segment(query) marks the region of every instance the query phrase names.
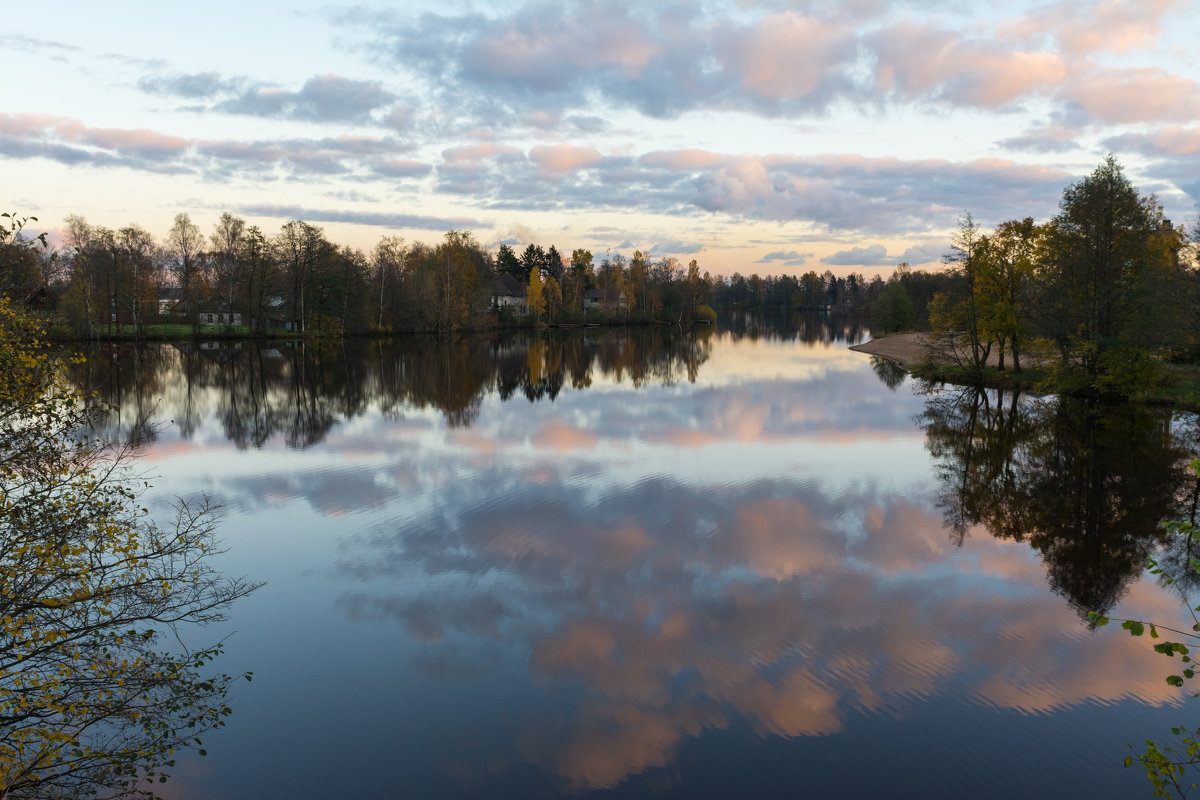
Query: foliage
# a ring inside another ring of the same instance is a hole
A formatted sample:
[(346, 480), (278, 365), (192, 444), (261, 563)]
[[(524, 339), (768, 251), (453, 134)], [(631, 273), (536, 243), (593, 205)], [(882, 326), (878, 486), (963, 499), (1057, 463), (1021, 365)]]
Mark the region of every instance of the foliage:
[(976, 381), (982, 379), (985, 364), (994, 363), (1003, 371), (1009, 354), (1015, 371), (1022, 370), (1021, 356), (1033, 354), (1036, 368), (1053, 371), (1048, 389), (1061, 393), (1123, 399), (1143, 393), (1157, 383), (1163, 361), (1196, 354), (1200, 336), (1193, 308), (1200, 295), (1200, 274), (1182, 259), (1184, 235), (1164, 218), (1154, 197), (1140, 195), (1111, 155), (1089, 175), (1064, 190), (1059, 212), (1050, 222), (1037, 226), (1031, 218), (1003, 222), (992, 232), (984, 235), (967, 214), (962, 219), (948, 258), (952, 281), (929, 303), (929, 320), (937, 335), (934, 361), (974, 369)]
[(696, 307), (695, 314), (695, 320), (702, 321), (711, 324), (715, 324), (717, 320), (717, 313), (712, 307), (705, 304), (701, 304)]
[(182, 645), (184, 627), (220, 620), (230, 603), (256, 588), (245, 580), (225, 578), (208, 564), (215, 547), (213, 508), (206, 502), (178, 504), (172, 526), (157, 527), (139, 503), (139, 485), (128, 472), (129, 447), (110, 447), (87, 433), (101, 412), (64, 386), (57, 366), (40, 347), (42, 333), (0, 297), (0, 364), (6, 379), (0, 387), (0, 798), (149, 795), (149, 781), (164, 780), (176, 750), (198, 746), (201, 733), (223, 725), (232, 676), (207, 672), (221, 645), (192, 649)]
[(910, 299), (897, 279), (888, 282), (883, 290), (871, 307), (872, 326), (882, 333), (911, 330), (915, 323), (915, 313)]
[[(1178, 746), (1160, 745), (1152, 740), (1146, 740), (1146, 751), (1125, 759), (1125, 766), (1131, 766), (1136, 760), (1144, 769), (1157, 797), (1186, 796), (1187, 790), (1200, 787), (1200, 781), (1190, 776), (1191, 772), (1200, 772), (1200, 728), (1193, 732), (1181, 727), (1176, 727), (1170, 732), (1180, 740)], [(1113, 619), (1098, 611), (1088, 613), (1088, 621), (1098, 626), (1105, 626), (1111, 621), (1119, 621), (1122, 628), (1135, 637), (1146, 635), (1156, 641), (1152, 650), (1173, 660), (1179, 658), (1177, 670), (1164, 679), (1170, 686), (1181, 687), (1196, 676), (1197, 669), (1191, 650), (1200, 642), (1200, 605), (1191, 609), (1193, 623), (1190, 632), (1141, 620)], [(1192, 545), (1200, 541), (1200, 529), (1190, 520), (1177, 520), (1162, 524), (1165, 530), (1174, 540), (1184, 542), (1188, 555), (1185, 572), (1200, 575), (1200, 557), (1191, 554)], [(1152, 556), (1148, 561), (1150, 573), (1159, 575), (1162, 583), (1169, 586), (1181, 583), (1181, 575), (1174, 575)], [(1193, 471), (1200, 475), (1200, 459), (1191, 462)], [(1181, 588), (1180, 593), (1186, 600), (1186, 595)], [(1171, 634), (1182, 639), (1176, 641)]]
[(27, 239), (23, 234), (24, 227), (31, 221), (37, 222), (37, 217), (21, 217), (9, 212), (0, 213), (0, 260), (0, 292), (21, 298), (27, 303), (45, 284), (45, 276), (41, 267), (42, 263), (35, 245), (39, 245), (44, 253), (48, 248), (46, 234), (42, 233), (32, 239)]
[(526, 300), (529, 311), (537, 320), (546, 309), (547, 304), (544, 289), (544, 285), (539, 268), (535, 266), (530, 268), (528, 280)]

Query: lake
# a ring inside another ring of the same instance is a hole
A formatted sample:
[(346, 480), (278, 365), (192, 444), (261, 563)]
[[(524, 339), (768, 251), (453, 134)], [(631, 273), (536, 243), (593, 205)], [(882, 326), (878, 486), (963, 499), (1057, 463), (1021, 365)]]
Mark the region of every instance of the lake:
[(1182, 691), (1165, 684), (1174, 664), (1116, 627), (1090, 628), (1087, 610), (1192, 625), (1180, 592), (1143, 573), (1148, 553), (1175, 569), (1191, 555), (1157, 526), (1160, 519), (1196, 513), (1196, 419), (1174, 412), (917, 386), (899, 370), (846, 348), (870, 336), (858, 323), (803, 316), (780, 320), (739, 317), (714, 328), (583, 329), (544, 335), (265, 344), (260, 342), (96, 347), (72, 375), (118, 407), (107, 433), (134, 437), (153, 485), (148, 505), (164, 519), (171, 497), (207, 493), (223, 505), (221, 569), (268, 583), (196, 641), (229, 637), (220, 668), (255, 675), (237, 688), (228, 726), (205, 737), (207, 757), (185, 754), (164, 792), (168, 798), (357, 797), (982, 797), (1149, 797), (1141, 769), (1121, 767), (1130, 743), (1169, 739), (1170, 726), (1196, 723)]

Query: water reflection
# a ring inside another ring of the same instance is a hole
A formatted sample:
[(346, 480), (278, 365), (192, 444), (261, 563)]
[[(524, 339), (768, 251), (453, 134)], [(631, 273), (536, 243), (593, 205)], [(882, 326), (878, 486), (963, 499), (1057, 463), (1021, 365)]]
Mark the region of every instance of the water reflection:
[(352, 620), (392, 618), (424, 646), (412, 657), (411, 668), (436, 680), (459, 680), (486, 671), (498, 643), (524, 642), (534, 674), (574, 687), (579, 699), (567, 714), (532, 713), (514, 723), (513, 739), (525, 747), (510, 760), (536, 763), (572, 790), (607, 788), (673, 761), (683, 743), (708, 731), (744, 726), (760, 736), (805, 737), (840, 733), (850, 715), (871, 712), (902, 718), (930, 697), (964, 697), (996, 707), (1030, 712), (1063, 709), (1082, 702), (1135, 697), (1146, 703), (1171, 703), (1177, 697), (1147, 665), (1146, 650), (1125, 640), (1103, 641), (1057, 621), (1054, 601), (1037, 591), (1045, 577), (1021, 546), (992, 539), (967, 555), (946, 536), (938, 510), (878, 491), (834, 492), (817, 482), (777, 481), (742, 487), (685, 486), (666, 479), (625, 486), (583, 504), (562, 486), (542, 487), (494, 504), (374, 532), (357, 539), (338, 570), (363, 585), (338, 601)]
[[(1095, 635), (1048, 585), (1079, 607), (1118, 603), (1129, 616), (1174, 619), (1177, 601), (1136, 576), (1139, 555), (1158, 544), (1151, 518), (1176, 512), (1196, 488), (1178, 469), (1192, 447), (1182, 422), (1152, 410), (1116, 413), (1000, 394), (915, 396), (901, 374), (834, 345), (862, 332), (816, 316), (805, 332), (748, 319), (733, 330), (580, 331), (551, 337), (349, 342), (343, 347), (159, 349), (165, 373), (148, 379), (190, 439), (160, 433), (158, 465), (189, 490), (203, 485), (231, 509), (234, 554), (259, 550), (276, 604), (241, 626), (263, 637), (255, 672), (281, 699), (242, 718), (238, 755), (212, 768), (245, 796), (285, 793), (288, 787), (253, 783), (264, 775), (304, 776), (309, 763), (359, 763), (354, 794), (376, 797), (403, 785), (415, 796), (550, 796), (583, 791), (773, 796), (791, 779), (817, 796), (938, 795), (915, 762), (957, 747), (943, 784), (999, 798), (1037, 785), (1093, 797), (1122, 795), (1120, 763), (1130, 713), (1178, 703), (1157, 656), (1136, 640)], [(311, 706), (325, 711), (287, 764), (267, 763), (260, 743), (277, 737), (278, 720)], [(122, 352), (115, 377), (90, 379), (125, 399), (130, 420), (142, 401)], [(821, 776), (821, 765), (859, 759), (870, 751), (872, 768)], [(1072, 529), (1069, 508), (1083, 514), (1102, 487), (1115, 495)], [(1092, 712), (1104, 723), (1088, 730), (1091, 753), (1070, 746)], [(707, 786), (710, 774), (726, 775), (725, 792)], [(749, 757), (774, 753), (746, 777)], [(210, 446), (225, 435), (242, 448)]]
[(939, 501), (948, 523), (960, 540), (972, 525), (982, 525), (994, 536), (1027, 543), (1043, 556), (1050, 586), (1084, 616), (1092, 610), (1108, 613), (1143, 569), (1147, 556), (1165, 543), (1160, 522), (1186, 513), (1185, 499), (1194, 496), (1197, 481), (1187, 468), (1193, 453), (1172, 425), (1172, 412), (1127, 404), (1113, 405), (1073, 398), (1024, 399), (1014, 392), (962, 389), (931, 397), (923, 416), (928, 448), (936, 460), (941, 489)]
[(613, 330), (585, 331), (545, 336), (519, 334), (500, 337), (353, 339), (340, 342), (289, 342), (265, 345), (255, 342), (226, 342), (141, 345), (95, 345), (70, 376), (87, 395), (94, 394), (119, 410), (113, 421), (125, 435), (145, 445), (156, 437), (149, 420), (168, 413), (188, 438), (210, 412), (218, 414), (226, 437), (240, 448), (259, 447), (278, 435), (291, 447), (304, 448), (323, 441), (334, 424), (358, 417), (374, 402), (385, 414), (407, 409), (437, 408), (452, 426), (468, 427), (476, 418), (482, 398), (494, 389), (503, 401), (521, 395), (530, 401), (555, 400), (565, 385), (577, 390), (589, 388), (597, 374), (618, 383), (670, 385), (683, 379), (694, 383), (711, 349), (712, 327)]

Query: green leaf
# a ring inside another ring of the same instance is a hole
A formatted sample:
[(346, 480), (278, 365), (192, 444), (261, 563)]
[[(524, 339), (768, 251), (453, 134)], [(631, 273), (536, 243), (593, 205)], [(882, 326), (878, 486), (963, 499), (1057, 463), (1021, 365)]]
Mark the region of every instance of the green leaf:
[(1183, 684), (1183, 679), (1177, 675), (1167, 676), (1166, 681), (1169, 685), (1177, 687), (1181, 687)]
[(1127, 620), (1122, 623), (1122, 628), (1129, 630), (1132, 636), (1139, 636), (1143, 635), (1145, 627), (1143, 623), (1139, 621)]

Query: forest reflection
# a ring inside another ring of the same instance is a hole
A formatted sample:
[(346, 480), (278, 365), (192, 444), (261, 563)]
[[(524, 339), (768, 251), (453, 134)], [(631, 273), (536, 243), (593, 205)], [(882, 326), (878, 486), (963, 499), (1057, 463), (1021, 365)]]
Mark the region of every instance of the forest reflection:
[(1195, 416), (1130, 404), (1107, 404), (1076, 398), (1033, 398), (1011, 392), (965, 388), (933, 395), (921, 419), (940, 482), (939, 503), (953, 536), (960, 542), (976, 524), (998, 538), (1024, 542), (1036, 550), (1046, 564), (1048, 584), (1084, 617), (1089, 611), (1110, 612), (1143, 570), (1148, 555), (1164, 548), (1187, 549), (1185, 544), (1169, 541), (1160, 523), (1171, 518), (1196, 518), (1198, 483), (1188, 464), (1196, 455), (1197, 425)]
[(446, 338), (412, 336), (378, 339), (321, 340), (288, 342), (230, 341), (93, 345), (69, 375), (80, 390), (118, 408), (108, 432), (144, 445), (155, 439), (154, 419), (171, 418), (187, 439), (211, 413), (219, 418), (226, 437), (240, 448), (256, 448), (279, 436), (291, 447), (302, 448), (321, 442), (333, 427), (374, 407), (386, 415), (400, 415), (406, 410), (431, 408), (440, 411), (451, 426), (471, 426), (483, 398), (493, 391), (504, 401), (522, 397), (530, 401), (555, 400), (563, 389), (586, 390), (597, 376), (636, 387), (696, 381), (716, 338), (789, 341), (860, 341), (865, 332), (858, 321), (824, 315), (761, 316), (740, 314), (720, 335), (713, 327), (584, 328), (534, 334), (525, 330), (485, 336)]

